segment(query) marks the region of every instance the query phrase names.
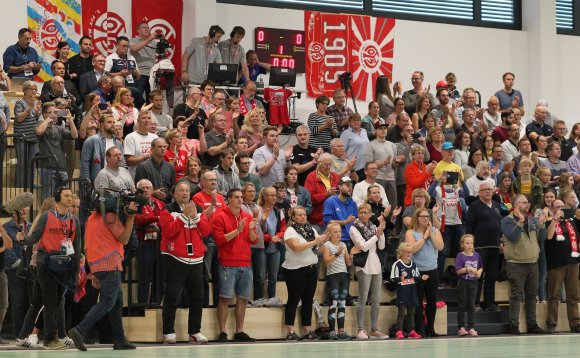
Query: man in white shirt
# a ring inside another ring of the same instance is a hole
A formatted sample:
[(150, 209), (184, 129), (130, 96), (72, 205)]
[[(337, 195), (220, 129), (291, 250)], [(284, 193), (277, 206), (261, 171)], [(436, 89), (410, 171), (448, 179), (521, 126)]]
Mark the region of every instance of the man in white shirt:
[(138, 165), (151, 157), (150, 153), (151, 143), (153, 139), (158, 138), (156, 134), (149, 133), (149, 129), (152, 118), (151, 111), (141, 111), (138, 116), (137, 123), (138, 126), (137, 131), (133, 132), (126, 136), (124, 143), (124, 153), (130, 174), (134, 179), (135, 175), (135, 171)]
[[(364, 203), (367, 196), (367, 191), (370, 186), (371, 185), (376, 183), (376, 178), (378, 174), (378, 165), (374, 162), (366, 162), (364, 170), (366, 176), (365, 180), (360, 182), (355, 185), (352, 194), (352, 199), (356, 202), (357, 206), (359, 206)], [(386, 207), (389, 203), (387, 198), (386, 193), (382, 185), (379, 185), (379, 188), (383, 205)]]

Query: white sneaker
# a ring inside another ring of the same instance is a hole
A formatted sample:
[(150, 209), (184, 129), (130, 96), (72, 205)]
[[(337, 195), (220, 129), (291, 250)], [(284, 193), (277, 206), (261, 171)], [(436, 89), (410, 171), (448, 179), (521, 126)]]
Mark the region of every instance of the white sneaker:
[(176, 344), (176, 335), (175, 333), (171, 333), (171, 334), (164, 335), (164, 344)]
[(356, 338), (359, 339), (365, 339), (365, 340), (369, 338), (366, 331), (361, 329), (362, 330), (359, 330)]
[(201, 344), (208, 343), (208, 338), (199, 332), (198, 333), (191, 335), (190, 336), (189, 342), (193, 344)]
[(371, 331), (371, 332), (369, 336), (370, 339), (375, 339), (379, 340), (388, 339), (389, 337), (388, 335), (378, 330), (374, 330), (376, 331)]
[(16, 346), (27, 348), (41, 348), (41, 345), (39, 344), (39, 340), (37, 335), (32, 335), (32, 334), (27, 337), (28, 338), (22, 340), (18, 339), (16, 341)]
[(67, 347), (71, 347), (74, 346), (74, 341), (70, 338), (67, 336), (63, 337), (65, 338), (61, 338), (58, 340), (67, 346)]

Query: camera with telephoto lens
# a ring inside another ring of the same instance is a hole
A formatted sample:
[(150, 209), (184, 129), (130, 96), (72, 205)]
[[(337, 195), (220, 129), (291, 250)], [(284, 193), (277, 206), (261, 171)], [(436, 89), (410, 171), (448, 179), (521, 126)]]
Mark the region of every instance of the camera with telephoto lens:
[[(117, 190), (108, 188), (93, 188), (88, 191), (88, 203), (90, 211), (95, 210), (100, 211), (103, 216), (107, 213), (114, 213), (122, 217), (125, 212), (130, 215), (137, 214), (142, 206), (148, 204), (148, 199), (144, 196), (144, 192), (142, 189), (138, 189), (134, 192), (125, 189), (121, 190)], [(136, 211), (129, 209), (130, 202), (135, 202), (137, 206), (137, 210)]]
[(162, 58), (166, 56), (166, 50), (170, 48), (171, 48), (171, 44), (169, 42), (163, 35), (161, 31), (157, 31), (154, 36), (158, 41), (156, 45), (156, 54), (158, 58)]
[(351, 82), (352, 78), (352, 73), (350, 72), (344, 72), (340, 75), (339, 76), (339, 80), (341, 84), (341, 87), (346, 90), (346, 89), (350, 87)]

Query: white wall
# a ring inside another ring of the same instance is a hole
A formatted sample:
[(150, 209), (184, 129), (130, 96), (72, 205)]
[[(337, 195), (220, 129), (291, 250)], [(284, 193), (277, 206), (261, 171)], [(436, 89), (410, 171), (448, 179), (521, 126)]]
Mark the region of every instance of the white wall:
[[(508, 71), (516, 73), (516, 87), (523, 93), (527, 109), (532, 109), (538, 98), (543, 97), (549, 101), (551, 110), (571, 124), (580, 120), (577, 115), (579, 73), (577, 60), (580, 56), (580, 37), (555, 35), (555, 10), (552, 1), (523, 0), (524, 31), (493, 29), (398, 20), (395, 29), (395, 51), (393, 67), (393, 80), (402, 80), (406, 90), (410, 88), (410, 75), (413, 70), (420, 69), (425, 73), (425, 84), (431, 83), (432, 89), (437, 81), (442, 79), (447, 72), (452, 71), (458, 76), (458, 88), (473, 87), (481, 92), (484, 104), (486, 99), (502, 86), (501, 74)], [(259, 26), (292, 29), (303, 29), (303, 11), (224, 4), (217, 4), (215, 0), (184, 0), (183, 43), (187, 44), (192, 37), (206, 35), (211, 24), (220, 24), (228, 35), (233, 26), (240, 25), (246, 29), (247, 34), (242, 44), (246, 49), (253, 48), (254, 27)], [(0, 50), (15, 42), (17, 29), (26, 25), (26, 0), (3, 0), (0, 15)], [(297, 103), (299, 117), (303, 119), (314, 108), (313, 99), (303, 99)], [(305, 89), (304, 76), (299, 76), (296, 88)], [(358, 103), (359, 112), (366, 113), (366, 103)]]

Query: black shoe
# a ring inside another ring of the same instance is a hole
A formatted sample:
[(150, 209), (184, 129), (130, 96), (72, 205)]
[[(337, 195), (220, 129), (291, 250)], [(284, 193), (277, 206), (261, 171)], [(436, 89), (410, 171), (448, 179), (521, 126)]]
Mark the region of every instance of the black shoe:
[(67, 334), (73, 341), (76, 348), (81, 351), (87, 351), (87, 349), (83, 341), (83, 338), (79, 331), (78, 331), (76, 327), (72, 327), (67, 333)]
[(520, 331), (518, 326), (516, 325), (510, 325), (510, 333), (513, 335), (520, 335)]
[(580, 333), (580, 324), (578, 324), (572, 328), (571, 331), (573, 333)]
[(300, 338), (295, 332), (291, 332), (286, 336), (286, 340), (289, 341), (299, 341), (300, 339)]
[(438, 334), (433, 330), (426, 330), (426, 336), (428, 337), (435, 338), (441, 336)]
[(319, 340), (320, 338), (320, 337), (316, 335), (313, 331), (308, 332), (310, 333), (305, 334), (302, 338), (302, 340)]
[(527, 331), (528, 334), (545, 334), (546, 332), (537, 325), (535, 325), (533, 326), (528, 328)]
[(119, 343), (115, 343), (113, 346), (113, 350), (130, 350), (138, 348), (136, 346), (125, 339), (121, 342)]
[(548, 327), (546, 331), (547, 334), (554, 334), (556, 333), (555, 330), (556, 327), (554, 326), (552, 327)]
[(497, 305), (493, 304), (494, 305), (488, 306), (488, 307), (484, 309), (484, 311), (489, 312), (497, 312), (501, 310)]
[(228, 339), (227, 333), (225, 332), (220, 332), (220, 335), (219, 333), (217, 341), (221, 343), (227, 343)]
[(256, 340), (244, 332), (236, 332), (238, 333), (234, 333), (233, 341), (238, 342), (255, 342)]

